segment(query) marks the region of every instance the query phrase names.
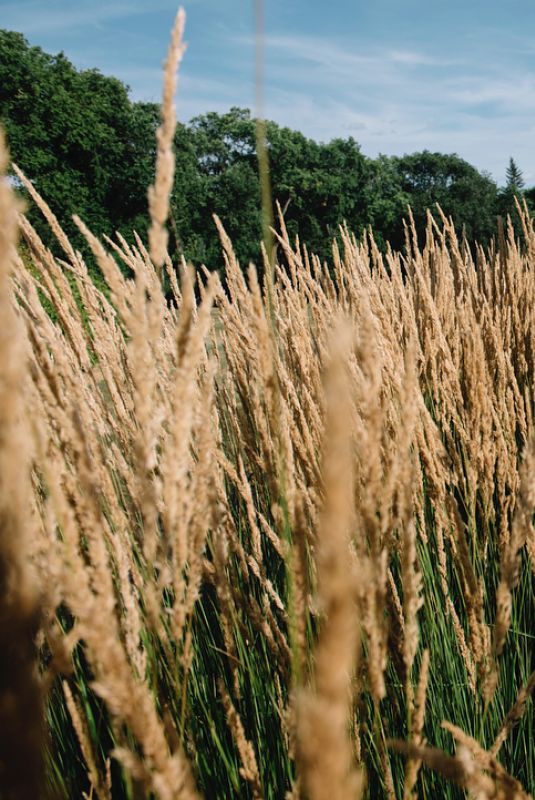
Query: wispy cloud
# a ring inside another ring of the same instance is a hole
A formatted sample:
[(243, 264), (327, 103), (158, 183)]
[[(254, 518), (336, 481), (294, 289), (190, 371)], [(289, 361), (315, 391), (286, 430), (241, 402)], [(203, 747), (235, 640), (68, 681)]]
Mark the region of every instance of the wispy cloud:
[[(344, 41), (342, 36), (338, 39), (307, 35), (295, 35), (273, 34), (266, 37), (265, 44), (268, 54), (282, 55), (295, 62), (301, 62), (325, 67), (331, 73), (344, 73), (353, 74), (355, 69), (369, 67), (395, 68), (401, 64), (410, 67), (445, 67), (458, 66), (462, 63), (461, 59), (442, 58), (423, 51), (395, 49), (385, 46), (371, 46), (361, 47), (359, 43)], [(256, 44), (253, 36), (235, 36), (234, 40), (236, 44), (252, 47)]]
[(527, 113), (532, 117), (535, 107), (535, 75), (513, 73), (509, 75), (507, 79), (496, 80), (490, 79), (485, 76), (474, 77), (466, 77), (458, 91), (453, 90), (450, 98), (466, 106), (493, 105), (497, 111), (504, 113)]
[(449, 59), (436, 57), (420, 52), (405, 50), (394, 50), (386, 53), (386, 59), (395, 63), (404, 64), (412, 66), (421, 66), (444, 67), (458, 66), (463, 63), (459, 58), (455, 59)]
[[(480, 168), (487, 169), (502, 180), (509, 151), (528, 164), (534, 162), (527, 130), (535, 128), (535, 73), (527, 73), (501, 55), (490, 61), (468, 51), (451, 58), (440, 49), (435, 53), (425, 48), (396, 48), (383, 41), (382, 45), (348, 41), (343, 35), (328, 38), (311, 35), (272, 34), (265, 39), (268, 58), (266, 94), (267, 112), (272, 118), (324, 140), (340, 135), (353, 135), (367, 154), (412, 152), (424, 148), (458, 153)], [(253, 38), (240, 37), (240, 44), (252, 46)], [(535, 170), (525, 172), (527, 180), (535, 179)]]
[(40, 0), (22, 0), (18, 2), (1, 3), (1, 13), (2, 27), (13, 30), (21, 30), (26, 36), (45, 35), (50, 32), (57, 33), (61, 31), (65, 33), (98, 26), (131, 17), (149, 14), (155, 10), (174, 7), (168, 0), (153, 0), (149, 3), (142, 0), (124, 0), (120, 2), (108, 2), (104, 0), (88, 3), (73, 2), (68, 5), (58, 0), (51, 0), (45, 3)]

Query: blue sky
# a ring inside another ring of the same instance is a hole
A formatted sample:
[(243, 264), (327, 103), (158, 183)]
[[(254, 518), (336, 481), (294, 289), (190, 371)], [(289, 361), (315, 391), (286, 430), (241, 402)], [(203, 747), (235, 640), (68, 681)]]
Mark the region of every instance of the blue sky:
[[(266, 47), (265, 116), (320, 140), (353, 136), (367, 155), (398, 154), (424, 149), (455, 152), (502, 182), (510, 154), (516, 159), (528, 184), (535, 184), (535, 2), (531, 0), (352, 0), (265, 0)], [(33, 43), (54, 54), (62, 49), (78, 68), (95, 67), (128, 83), (133, 99), (159, 100), (161, 67), (177, 5), (165, 0), (0, 0), (0, 27), (20, 31)], [(224, 111), (234, 105), (254, 108), (254, 23), (253, 0), (185, 0), (187, 50), (181, 70), (177, 103), (180, 120), (211, 110)]]

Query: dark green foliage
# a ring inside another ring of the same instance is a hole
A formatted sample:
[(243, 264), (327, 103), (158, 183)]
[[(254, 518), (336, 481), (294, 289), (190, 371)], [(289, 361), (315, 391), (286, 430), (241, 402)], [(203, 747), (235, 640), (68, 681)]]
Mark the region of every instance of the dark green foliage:
[(524, 186), (524, 179), (521, 171), (512, 157), (511, 156), (506, 173), (506, 188), (509, 190), (520, 193)]
[[(21, 34), (0, 30), (0, 120), (6, 129), (13, 157), (53, 209), (77, 247), (84, 247), (70, 216), (76, 211), (97, 234), (119, 231), (130, 240), (134, 229), (143, 235), (147, 227), (146, 190), (154, 175), (155, 131), (159, 121), (158, 105), (131, 102), (126, 85), (95, 70), (77, 71), (62, 53), (54, 57), (28, 44)], [(359, 236), (370, 224), (381, 249), (389, 241), (395, 249), (404, 245), (403, 219), (410, 204), (421, 239), (424, 235), (426, 210), (438, 203), (471, 240), (487, 245), (495, 230), (496, 216), (514, 212), (514, 196), (522, 196), (523, 176), (512, 158), (507, 173), (507, 186), (500, 192), (493, 180), (456, 155), (424, 152), (398, 157), (367, 158), (352, 137), (319, 144), (300, 133), (268, 121), (266, 129), (273, 200), (280, 201), (291, 236), (296, 235), (323, 258), (330, 257), (330, 242), (344, 222)], [(250, 260), (260, 263), (261, 216), (255, 122), (248, 110), (233, 108), (226, 114), (208, 113), (178, 126), (176, 134), (176, 173), (171, 202), (171, 250), (213, 270), (222, 266), (213, 213), (219, 215), (233, 241), (237, 257), (245, 268)], [(50, 246), (50, 233), (33, 208), (29, 210), (31, 220)]]
[(511, 156), (506, 172), (506, 186), (499, 192), (498, 204), (499, 214), (505, 218), (509, 215), (512, 219), (516, 235), (520, 236), (520, 226), (516, 210), (516, 203), (525, 200), (531, 210), (533, 206), (533, 190), (524, 193), (524, 179), (521, 171)]
[(178, 232), (186, 258), (203, 262), (212, 270), (220, 266), (220, 245), (212, 214), (220, 216), (234, 244), (238, 257), (245, 266), (251, 260), (258, 261), (258, 244), (261, 238), (260, 197), (255, 141), (255, 125), (248, 111), (233, 108), (226, 114), (210, 113), (193, 119), (188, 126), (180, 126), (176, 135), (177, 167), (172, 202)]
[[(463, 230), (468, 240), (488, 244), (495, 230), (498, 192), (495, 182), (486, 173), (481, 173), (467, 162), (455, 154), (446, 155), (425, 151), (390, 159), (399, 182), (398, 187), (408, 199), (413, 212), (417, 230), (423, 243), (427, 208), (437, 217), (436, 204), (438, 203), (447, 217), (451, 216), (458, 230)], [(395, 250), (403, 245), (402, 217), (397, 215), (392, 218), (388, 238)]]
[[(116, 229), (131, 230), (145, 212), (146, 189), (154, 160), (154, 136), (158, 111), (157, 106), (134, 104), (129, 100), (127, 87), (115, 78), (102, 76), (97, 70), (77, 71), (62, 53), (52, 57), (36, 47), (30, 47), (21, 34), (0, 30), (0, 118), (6, 130), (13, 160), (20, 166), (49, 204), (77, 246), (81, 242), (70, 216), (77, 212), (96, 233), (112, 233)], [(28, 214), (47, 244), (51, 244), (50, 232), (31, 207)]]
[(370, 222), (369, 203), (370, 179), (373, 169), (371, 160), (362, 155), (358, 144), (352, 139), (336, 139), (326, 144), (319, 144), (294, 131), (269, 123), (268, 128), (269, 152), (273, 195), (286, 210), (286, 222), (290, 234), (298, 234), (311, 250), (323, 257), (330, 256), (330, 241), (336, 234), (339, 225), (346, 221), (352, 230), (359, 232)]

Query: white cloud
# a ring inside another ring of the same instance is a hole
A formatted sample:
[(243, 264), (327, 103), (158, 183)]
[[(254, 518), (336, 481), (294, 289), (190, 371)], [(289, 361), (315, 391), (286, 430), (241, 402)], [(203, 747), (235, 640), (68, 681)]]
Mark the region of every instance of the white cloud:
[(498, 106), (502, 111), (510, 113), (528, 112), (531, 116), (535, 107), (535, 75), (510, 75), (506, 79), (497, 80), (484, 76), (476, 78), (466, 78), (462, 87), (451, 92), (451, 99), (468, 106), (477, 106), (483, 104), (492, 104)]
[[(356, 43), (351, 44), (347, 42), (307, 35), (298, 36), (294, 35), (277, 34), (266, 36), (265, 45), (269, 61), (273, 53), (290, 59), (295, 62), (301, 61), (309, 65), (313, 64), (325, 68), (329, 74), (338, 74), (353, 75), (354, 71), (367, 68), (387, 71), (393, 75), (399, 68), (400, 64), (409, 67), (449, 67), (462, 65), (461, 59), (441, 58), (421, 51), (393, 49), (383, 46), (363, 47)], [(233, 38), (237, 44), (253, 47), (256, 40), (251, 36), (237, 36)]]
[(155, 10), (174, 7), (172, 0), (151, 0), (150, 4), (141, 0), (124, 0), (120, 2), (108, 2), (101, 0), (91, 3), (71, 2), (67, 3), (55, 0), (44, 3), (40, 0), (21, 0), (21, 2), (9, 2), (2, 5), (2, 28), (21, 31), (27, 36), (40, 36), (50, 33), (71, 32), (134, 16), (150, 13)]
[[(533, 163), (532, 143), (535, 131), (535, 74), (521, 70), (519, 63), (507, 61), (504, 54), (493, 60), (482, 58), (480, 53), (463, 52), (458, 58), (442, 57), (444, 53), (431, 54), (422, 48), (395, 49), (386, 45), (351, 45), (342, 39), (325, 39), (315, 36), (269, 35), (266, 40), (267, 59), (266, 110), (269, 117), (321, 140), (351, 135), (361, 144), (363, 152), (372, 156), (378, 153), (397, 154), (425, 149), (457, 153), (481, 169), (487, 169), (502, 183), (509, 154), (517, 158), (520, 165)], [(254, 45), (254, 38), (240, 37), (241, 44)], [(526, 169), (526, 182), (535, 181), (535, 174)]]
[(462, 63), (459, 59), (445, 59), (434, 57), (424, 53), (414, 51), (394, 50), (386, 53), (387, 59), (396, 63), (405, 64), (413, 66), (447, 67), (458, 66)]

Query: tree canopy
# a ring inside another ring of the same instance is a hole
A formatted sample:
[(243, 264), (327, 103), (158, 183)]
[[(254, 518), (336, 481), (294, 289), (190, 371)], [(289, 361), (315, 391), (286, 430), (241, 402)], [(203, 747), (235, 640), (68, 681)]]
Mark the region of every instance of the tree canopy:
[(130, 102), (126, 85), (115, 78), (102, 75), (97, 69), (77, 71), (62, 53), (52, 57), (36, 47), (29, 47), (22, 34), (0, 31), (0, 118), (6, 130), (12, 157), (32, 181), (70, 233), (74, 233), (70, 215), (76, 211), (95, 231), (111, 233), (114, 228), (126, 227), (145, 215), (146, 186), (154, 156), (154, 137), (158, 108)]
[[(146, 188), (153, 179), (158, 105), (131, 101), (128, 88), (116, 78), (104, 76), (97, 69), (77, 70), (62, 53), (52, 56), (29, 44), (21, 34), (0, 30), (0, 121), (6, 129), (12, 156), (50, 205), (69, 234), (81, 244), (70, 216), (76, 211), (97, 234), (119, 231), (128, 238), (134, 228), (143, 235), (147, 225)], [(403, 220), (410, 204), (419, 234), (424, 235), (426, 208), (436, 213), (436, 202), (471, 239), (487, 245), (495, 230), (496, 215), (513, 211), (514, 197), (523, 194), (523, 175), (512, 158), (509, 163), (506, 188), (499, 190), (493, 179), (456, 155), (425, 151), (399, 157), (366, 157), (353, 137), (319, 143), (298, 132), (269, 121), (266, 127), (272, 195), (284, 209), (288, 229), (322, 257), (329, 257), (332, 239), (343, 223), (358, 234), (371, 225), (379, 245), (403, 246)], [(176, 172), (171, 200), (171, 246), (195, 262), (216, 270), (222, 263), (213, 214), (217, 214), (229, 232), (242, 265), (259, 260), (259, 242), (261, 237), (260, 190), (256, 149), (255, 121), (247, 109), (233, 108), (223, 114), (209, 112), (176, 127)], [(32, 207), (28, 214), (45, 238), (50, 235)]]
[[(498, 189), (493, 179), (487, 174), (483, 173), (455, 154), (444, 154), (425, 151), (392, 159), (403, 192), (408, 197), (418, 231), (422, 233), (425, 228), (426, 210), (428, 209), (437, 216), (436, 203), (440, 206), (445, 215), (452, 218), (459, 231), (464, 227), (465, 234), (470, 241), (477, 241), (484, 244), (488, 243), (495, 230)], [(389, 238), (393, 244), (399, 246), (401, 234), (399, 227), (401, 220), (398, 215)]]

